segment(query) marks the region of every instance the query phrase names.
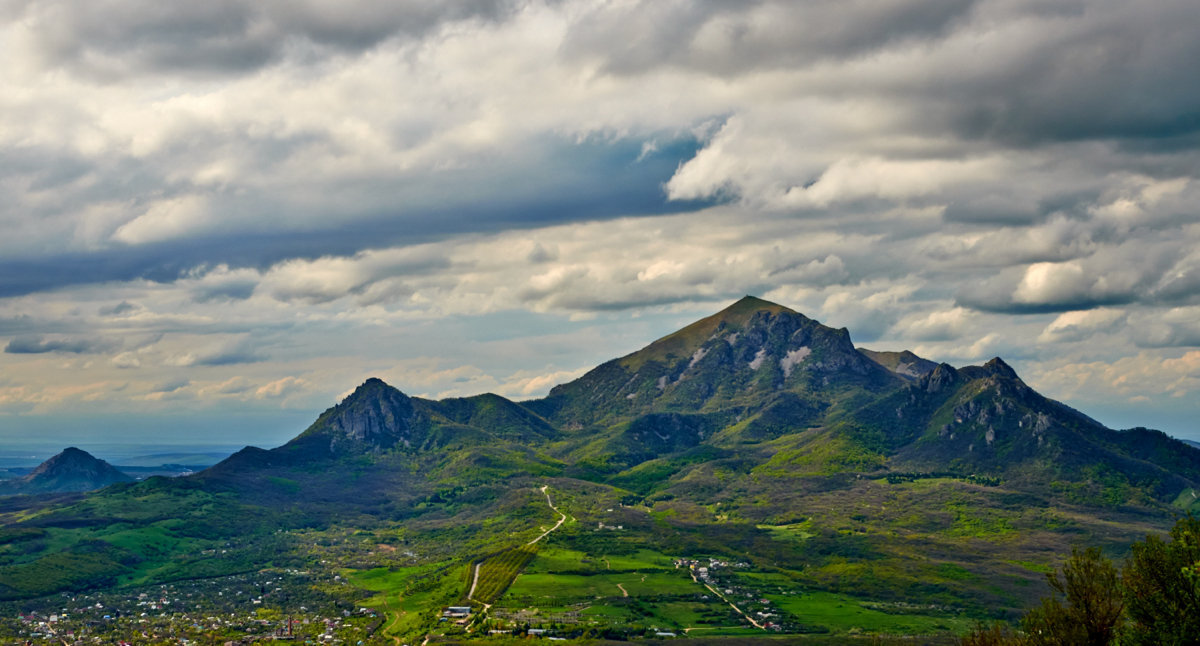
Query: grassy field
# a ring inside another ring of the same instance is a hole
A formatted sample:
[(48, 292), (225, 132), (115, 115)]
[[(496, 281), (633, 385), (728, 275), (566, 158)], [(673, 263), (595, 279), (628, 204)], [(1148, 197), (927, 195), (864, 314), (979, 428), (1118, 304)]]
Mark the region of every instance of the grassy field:
[(363, 601), (363, 605), (381, 610), (385, 616), (380, 633), (386, 638), (397, 641), (415, 638), (435, 627), (442, 607), (456, 603), (462, 592), (462, 582), (468, 566), (464, 564), (441, 562), (402, 568), (378, 568), (362, 571), (344, 571), (343, 574), (354, 586), (377, 593)]
[[(633, 573), (563, 574), (545, 573), (520, 575), (510, 588), (506, 598), (526, 600), (535, 603), (553, 601), (557, 606), (599, 598), (632, 596), (649, 597), (701, 594), (705, 591), (683, 573), (651, 572), (645, 574)], [(628, 595), (621, 591), (622, 586)]]
[(767, 595), (774, 605), (796, 617), (805, 626), (825, 629), (833, 633), (924, 634), (967, 631), (974, 624), (973, 620), (952, 616), (924, 614), (894, 606), (885, 611), (848, 596), (825, 592), (806, 592), (801, 594)]

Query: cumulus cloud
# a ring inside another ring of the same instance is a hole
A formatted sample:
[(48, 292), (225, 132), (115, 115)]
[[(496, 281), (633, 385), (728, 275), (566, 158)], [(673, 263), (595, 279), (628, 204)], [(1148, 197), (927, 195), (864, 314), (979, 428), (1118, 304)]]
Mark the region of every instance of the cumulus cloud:
[(1146, 312), (1140, 313), (1130, 321), (1135, 342), (1142, 347), (1193, 347), (1200, 346), (1200, 307), (1191, 306), (1172, 308), (1164, 311)]
[(898, 323), (896, 327), (904, 337), (917, 341), (945, 341), (957, 339), (965, 330), (972, 317), (972, 312), (960, 307), (950, 309), (931, 312), (927, 314), (918, 314)]
[(304, 379), (288, 376), (263, 385), (255, 390), (255, 396), (260, 399), (279, 399), (302, 390), (308, 385)]
[(1083, 341), (1089, 339), (1098, 333), (1111, 332), (1119, 329), (1126, 319), (1126, 313), (1120, 310), (1105, 308), (1100, 309), (1066, 312), (1056, 317), (1054, 321), (1048, 325), (1038, 337), (1039, 343), (1057, 343)]

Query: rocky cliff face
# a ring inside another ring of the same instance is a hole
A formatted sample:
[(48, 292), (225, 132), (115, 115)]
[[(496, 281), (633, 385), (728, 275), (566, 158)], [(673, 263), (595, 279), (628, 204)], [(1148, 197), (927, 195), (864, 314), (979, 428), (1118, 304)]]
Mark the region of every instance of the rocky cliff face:
[(313, 425), (289, 444), (302, 444), (308, 446), (324, 445), (332, 455), (385, 450), (398, 447), (410, 448), (422, 445), (428, 428), (428, 419), (414, 404), (413, 400), (400, 391), (375, 377), (365, 382), (339, 404), (323, 413)]

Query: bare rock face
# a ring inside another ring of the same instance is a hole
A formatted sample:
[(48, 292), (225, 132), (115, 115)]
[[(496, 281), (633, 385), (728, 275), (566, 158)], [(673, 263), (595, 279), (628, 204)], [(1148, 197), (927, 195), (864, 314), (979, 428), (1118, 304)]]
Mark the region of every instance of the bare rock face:
[(400, 446), (409, 447), (420, 445), (424, 438), (425, 421), (408, 396), (376, 378), (370, 378), (338, 405), (325, 412), (304, 435), (319, 436), (327, 440), (330, 452), (336, 455), (357, 452), (372, 452)]
[(938, 365), (922, 379), (920, 383), (929, 394), (939, 393), (955, 385), (958, 379), (958, 374), (956, 369), (948, 364), (944, 363)]

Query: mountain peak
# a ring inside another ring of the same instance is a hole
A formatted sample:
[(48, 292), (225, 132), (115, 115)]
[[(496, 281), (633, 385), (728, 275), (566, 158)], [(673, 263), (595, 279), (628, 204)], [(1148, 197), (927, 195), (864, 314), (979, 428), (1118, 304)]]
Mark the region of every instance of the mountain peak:
[(68, 447), (41, 464), (28, 474), (14, 482), (12, 486), (20, 493), (39, 493), (85, 491), (96, 489), (119, 482), (128, 482), (134, 479), (109, 464), (76, 447)]
[(76, 447), (69, 447), (50, 458), (37, 467), (29, 474), (30, 476), (61, 471), (65, 469), (82, 469), (98, 468), (98, 465), (107, 465), (107, 463)]
[(655, 341), (645, 348), (619, 360), (622, 364), (634, 370), (649, 360), (662, 360), (667, 357), (691, 356), (695, 351), (717, 335), (737, 332), (756, 322), (762, 322), (782, 316), (793, 319), (793, 325), (820, 325), (806, 317), (781, 305), (748, 295), (715, 314), (706, 317)]
[(796, 313), (786, 307), (776, 303), (762, 299), (752, 295), (746, 295), (717, 314), (717, 316), (750, 313), (764, 310), (773, 312), (786, 311)]
[(379, 378), (375, 377), (369, 377), (348, 396), (343, 401), (365, 396), (369, 396), (391, 390), (401, 392)]
[(639, 415), (656, 409), (689, 410), (732, 410), (752, 400), (774, 399), (784, 389), (810, 393), (841, 383), (872, 389), (888, 387), (899, 379), (855, 349), (847, 330), (830, 328), (787, 307), (748, 295), (724, 309), (657, 340), (642, 349), (601, 365), (575, 381), (552, 388), (547, 401), (535, 405), (536, 411), (575, 426)]
[(994, 375), (1006, 377), (1014, 379), (1019, 379), (1016, 371), (999, 357), (994, 357), (983, 365), (984, 368)]
[(298, 438), (322, 437), (328, 440), (330, 452), (336, 454), (366, 450), (387, 449), (399, 444), (410, 446), (421, 441), (413, 435), (419, 425), (419, 414), (414, 408), (411, 398), (380, 379), (372, 377), (368, 379), (337, 405), (323, 413), (313, 425)]

